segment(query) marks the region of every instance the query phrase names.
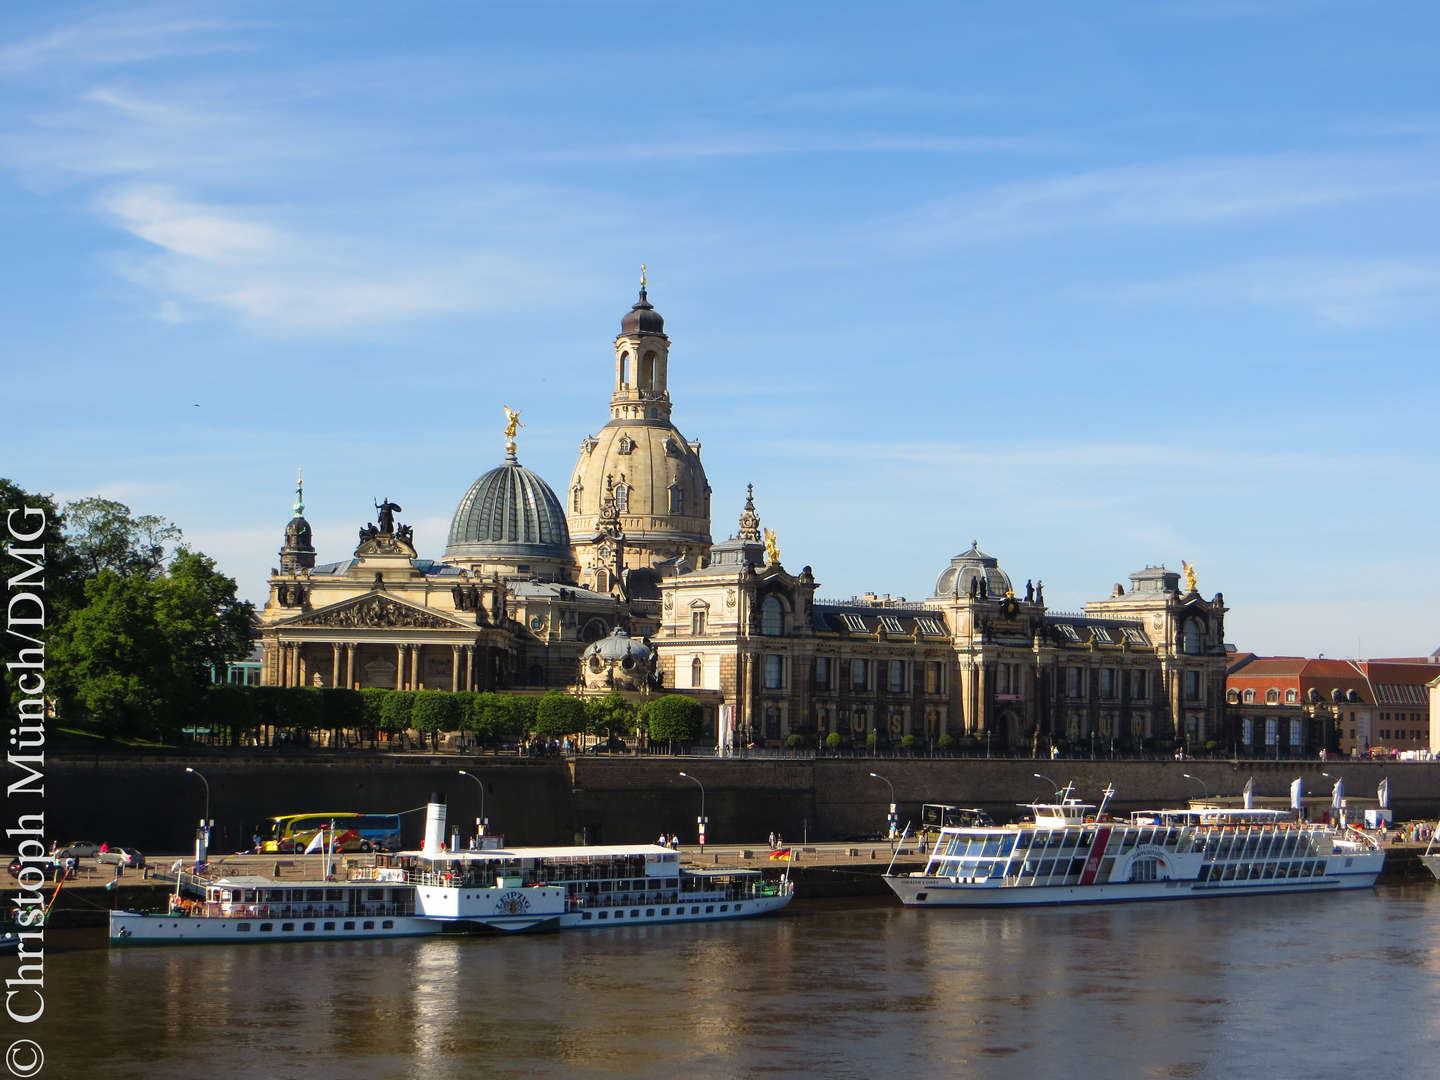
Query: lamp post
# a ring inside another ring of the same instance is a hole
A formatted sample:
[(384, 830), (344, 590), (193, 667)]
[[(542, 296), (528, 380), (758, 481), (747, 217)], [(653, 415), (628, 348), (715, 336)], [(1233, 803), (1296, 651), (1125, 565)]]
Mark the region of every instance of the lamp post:
[(886, 778), (874, 772), (870, 772), (869, 777), (882, 780), (886, 784), (890, 794), (890, 799), (887, 823), (888, 827), (887, 838), (893, 841), (896, 835), (897, 819), (897, 808), (893, 784)]
[(1060, 790), (1057, 784), (1049, 777), (1043, 774), (1036, 773), (1032, 774), (1034, 778), (1042, 780), (1050, 784), (1055, 795), (1059, 794)]
[(697, 819), (698, 833), (698, 845), (703, 848), (706, 841), (706, 828), (708, 821), (705, 812), (705, 789), (703, 783), (696, 777), (681, 770), (678, 775), (695, 783), (699, 786), (701, 794), (700, 813)]
[(197, 866), (205, 862), (208, 855), (208, 841), (210, 828), (212, 824), (210, 817), (210, 788), (207, 780), (202, 773), (191, 767), (186, 767), (185, 771), (194, 775), (199, 778), (204, 786), (205, 798), (203, 815), (200, 821), (200, 826), (196, 834), (195, 861)]
[(462, 769), (458, 771), (458, 775), (465, 776), (476, 782), (480, 791), (480, 805), (479, 814), (475, 820), (476, 828), (476, 843), (479, 844), (481, 838), (485, 836), (488, 825), (488, 819), (485, 815), (485, 786), (479, 777)]
[(1185, 772), (1182, 776), (1187, 779), (1198, 783), (1202, 788), (1202, 794), (1204, 798), (1209, 798), (1208, 788), (1206, 784), (1198, 777)]

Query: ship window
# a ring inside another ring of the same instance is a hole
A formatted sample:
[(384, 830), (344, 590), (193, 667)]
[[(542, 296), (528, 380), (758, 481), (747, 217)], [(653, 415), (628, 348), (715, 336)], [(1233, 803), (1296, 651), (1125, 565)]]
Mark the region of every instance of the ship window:
[(262, 923), (259, 928), (261, 932), (269, 932), (273, 931), (273, 923)]
[(646, 909), (645, 914), (647, 918), (653, 918), (655, 915), (655, 909)]
[(729, 910), (729, 906), (727, 904), (723, 904), (719, 907), (721, 912), (726, 912)]
[(303, 931), (314, 931), (317, 925), (313, 922), (305, 922), (302, 926)]
[(671, 908), (661, 908), (661, 916), (670, 916), (671, 912)]
[(382, 929), (394, 929), (394, 921), (388, 919), (381, 922)]
[(333, 931), (336, 927), (336, 923), (332, 921), (328, 921), (323, 924), (322, 929), (326, 931)]
[(296, 925), (292, 922), (287, 922), (282, 924), (282, 932), (289, 932), (294, 931)]
[(714, 905), (706, 905), (705, 910), (705, 914), (710, 914), (714, 913)]
[(608, 919), (608, 913), (603, 911), (599, 913), (599, 919), (604, 920)]
[(346, 931), (351, 931), (355, 930), (355, 921), (345, 921), (343, 924), (342, 929)]
[(373, 920), (366, 920), (363, 924), (362, 929), (367, 930), (372, 930), (375, 928), (375, 924)]
[(637, 909), (632, 909), (630, 912), (630, 917), (633, 919), (640, 917), (640, 911)]
[(692, 915), (700, 913), (698, 905), (691, 907), (690, 912)]
[(248, 932), (253, 928), (249, 922), (242, 922), (237, 924), (237, 932)]
[(592, 913), (588, 912), (582, 912), (582, 921), (592, 921)]

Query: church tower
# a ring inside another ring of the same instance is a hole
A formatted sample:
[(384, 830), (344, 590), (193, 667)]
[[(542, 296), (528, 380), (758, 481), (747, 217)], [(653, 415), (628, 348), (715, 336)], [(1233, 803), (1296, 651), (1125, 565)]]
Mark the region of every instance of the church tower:
[[(648, 300), (646, 279), (643, 266), (639, 299), (624, 316), (615, 343), (610, 420), (598, 433), (583, 440), (567, 495), (567, 523), (582, 586), (635, 598), (649, 598), (663, 563), (681, 563), (696, 568), (709, 552), (710, 489), (700, 458), (700, 443), (687, 441), (671, 422), (671, 401), (668, 385), (669, 340), (664, 331), (664, 320)], [(617, 532), (624, 537), (615, 558)]]
[(286, 526), (284, 544), (280, 552), (280, 569), (282, 573), (294, 573), (303, 569), (313, 569), (316, 563), (316, 553), (312, 540), (312, 528), (304, 516), (303, 491), (303, 472), (297, 475), (297, 487), (294, 508), (294, 516)]

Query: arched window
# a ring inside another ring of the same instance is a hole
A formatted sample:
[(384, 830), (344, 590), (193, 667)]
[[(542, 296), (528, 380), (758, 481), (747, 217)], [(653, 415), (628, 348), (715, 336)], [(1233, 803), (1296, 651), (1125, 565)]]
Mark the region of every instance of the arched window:
[(1285, 700), (1287, 704), (1293, 704), (1297, 703), (1297, 690), (1293, 689), (1287, 689), (1285, 693)]
[(630, 488), (628, 484), (621, 482), (614, 487), (614, 499), (617, 512), (628, 512), (628, 499)]
[(1198, 655), (1201, 651), (1201, 627), (1198, 620), (1192, 619), (1185, 622), (1182, 635), (1182, 651), (1189, 655)]
[(643, 355), (639, 365), (637, 382), (639, 387), (646, 390), (654, 388), (654, 377), (656, 353), (652, 351), (647, 351)]
[(1228, 689), (1226, 695), (1227, 704), (1238, 704), (1239, 700), (1239, 695), (1237, 691), (1233, 689)]
[(1271, 688), (1266, 691), (1266, 705), (1274, 705), (1279, 703), (1279, 692), (1276, 688)]
[(692, 660), (691, 669), (691, 684), (692, 688), (701, 688), (703, 680), (703, 667), (701, 658), (697, 656)]
[(595, 590), (598, 592), (608, 592), (610, 587), (610, 581), (609, 574), (604, 570), (598, 570), (595, 574)]
[(620, 362), (620, 381), (622, 386), (630, 384), (630, 357), (627, 351), (621, 355)]
[(576, 484), (572, 490), (572, 511), (577, 513), (581, 511), (582, 507), (582, 495), (583, 489), (581, 485)]
[(676, 514), (684, 513), (684, 490), (677, 484), (671, 484), (669, 488), (669, 513)]
[(1255, 700), (1255, 691), (1252, 689), (1246, 689), (1243, 693), (1243, 700), (1245, 704), (1253, 704)]
[(766, 597), (762, 603), (761, 616), (761, 633), (765, 636), (782, 636), (784, 632), (784, 613), (782, 604), (777, 597), (771, 595)]

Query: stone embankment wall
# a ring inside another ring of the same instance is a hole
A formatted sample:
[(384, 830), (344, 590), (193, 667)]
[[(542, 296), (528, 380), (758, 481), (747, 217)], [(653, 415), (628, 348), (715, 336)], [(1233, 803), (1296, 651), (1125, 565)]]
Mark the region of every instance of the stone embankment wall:
[[(423, 806), (432, 790), (447, 796), (450, 821), (468, 836), (479, 808), (479, 785), (456, 772), (463, 767), (486, 783), (485, 808), (493, 829), (512, 843), (649, 842), (662, 830), (693, 843), (702, 791), (678, 772), (686, 771), (703, 783), (709, 837), (715, 843), (752, 843), (778, 829), (790, 843), (810, 839), (836, 840), (879, 833), (884, 827), (890, 790), (872, 771), (894, 785), (900, 821), (918, 823), (922, 802), (982, 807), (1002, 821), (1015, 818), (1019, 801), (1048, 797), (1050, 786), (1032, 775), (1038, 771), (1062, 785), (1073, 779), (1079, 796), (1095, 802), (1108, 782), (1116, 787), (1115, 812), (1178, 804), (1203, 793), (1236, 796), (1251, 775), (1259, 796), (1285, 798), (1294, 777), (1302, 776), (1308, 798), (1328, 797), (1333, 781), (1321, 772), (1343, 777), (1348, 797), (1373, 800), (1380, 778), (1389, 777), (1391, 804), (1400, 821), (1440, 815), (1440, 763), (1133, 761), (974, 759), (711, 759), (656, 756), (576, 759), (407, 755), (259, 756), (197, 755), (114, 759), (51, 757), (46, 774), (47, 821), (53, 839), (106, 840), (160, 853), (188, 850), (204, 801), (203, 784), (184, 767), (195, 766), (209, 781), (216, 853), (247, 847), (255, 824), (270, 815), (302, 811), (408, 811)], [(405, 816), (405, 843), (419, 844), (423, 812)]]

